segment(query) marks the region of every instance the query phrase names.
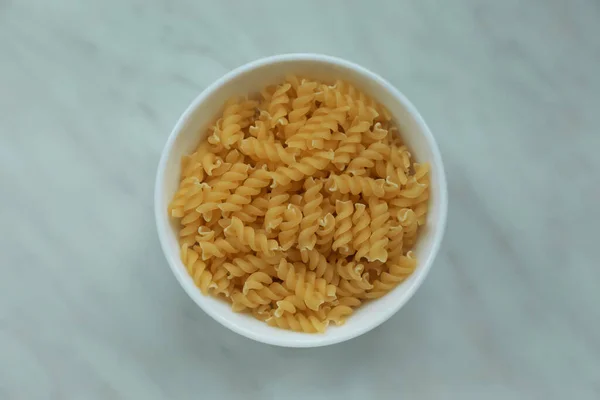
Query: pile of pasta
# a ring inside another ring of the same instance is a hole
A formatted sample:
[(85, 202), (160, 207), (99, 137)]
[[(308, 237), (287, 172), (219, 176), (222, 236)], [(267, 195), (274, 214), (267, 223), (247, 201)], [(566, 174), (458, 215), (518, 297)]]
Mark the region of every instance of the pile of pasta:
[(419, 227), (425, 223), (429, 193), (429, 165), (414, 162), (387, 110), (346, 82), (338, 81), (332, 85), (291, 76), (282, 83), (265, 88), (256, 99), (244, 98), (231, 99), (194, 153), (183, 158), (180, 185), (169, 207), (169, 214), (180, 221), (181, 258), (202, 293), (218, 296), (230, 302), (234, 311), (247, 312), (273, 326), (304, 332), (324, 332), (330, 321), (340, 326), (363, 301), (381, 297), (407, 278), (416, 268), (416, 260), (411, 250), (415, 243)]

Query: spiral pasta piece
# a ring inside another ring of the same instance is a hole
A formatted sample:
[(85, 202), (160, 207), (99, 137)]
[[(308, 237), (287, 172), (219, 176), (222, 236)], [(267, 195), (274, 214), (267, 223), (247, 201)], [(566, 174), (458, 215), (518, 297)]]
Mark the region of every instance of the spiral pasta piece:
[(227, 196), (222, 204), (219, 204), (219, 207), (222, 212), (239, 212), (243, 210), (244, 205), (251, 203), (252, 197), (258, 195), (262, 189), (268, 186), (271, 182), (271, 177), (269, 172), (264, 168), (257, 168), (244, 180), (242, 184), (236, 187), (235, 191)]
[[(335, 218), (331, 212), (327, 212), (323, 217), (319, 219), (319, 227), (316, 232), (317, 238), (316, 245), (319, 251), (324, 252), (329, 248), (330, 248), (333, 241), (335, 230)], [(335, 212), (335, 207), (330, 205), (331, 204), (327, 203), (323, 205), (324, 209), (328, 204), (332, 207), (331, 211)]]
[(304, 199), (305, 203), (303, 211), (304, 216), (301, 222), (301, 230), (298, 239), (298, 247), (300, 250), (307, 249), (313, 249), (317, 241), (316, 232), (318, 229), (318, 220), (321, 215), (321, 210), (320, 205), (323, 200), (323, 196), (320, 192), (323, 186), (322, 182), (310, 178), (305, 181), (305, 192)]
[(195, 177), (189, 177), (182, 180), (178, 189), (168, 207), (169, 212), (172, 217), (179, 218), (184, 217), (186, 211), (194, 209), (203, 202), (204, 192), (209, 186)]
[(362, 280), (362, 274), (364, 270), (364, 265), (360, 264), (355, 261), (348, 261), (344, 259), (339, 259), (336, 266), (338, 273), (342, 279), (349, 280), (355, 280), (359, 281)]
[[(317, 87), (317, 83), (305, 80), (301, 80), (294, 89), (298, 95), (291, 103), (291, 109), (288, 116), (288, 123), (284, 128), (285, 137), (288, 138), (304, 125), (307, 119), (307, 116), (313, 106), (314, 92)], [(291, 80), (293, 81), (296, 79), (292, 78)], [(293, 82), (292, 87), (294, 87)]]
[(344, 174), (342, 175), (330, 175), (327, 186), (329, 191), (334, 192), (338, 192), (342, 194), (346, 194), (350, 193), (354, 195), (362, 194), (364, 196), (368, 196), (383, 197), (385, 194), (385, 181), (382, 179), (375, 179), (367, 177), (355, 176)]
[(363, 133), (368, 130), (370, 126), (369, 122), (360, 120), (356, 118), (350, 127), (345, 131), (345, 137), (338, 148), (334, 151), (333, 165), (340, 170), (344, 170), (351, 160), (353, 155), (357, 152), (357, 147), (361, 142)]
[(417, 181), (413, 176), (407, 182), (406, 187), (399, 191), (399, 196), (407, 198), (416, 198), (424, 193), (428, 186), (426, 183), (421, 183)]
[(333, 321), (338, 327), (344, 324), (348, 316), (352, 314), (353, 310), (351, 307), (343, 305), (338, 305), (329, 311), (326, 317), (328, 321)]
[[(275, 142), (275, 138), (274, 134), (270, 131), (268, 122), (265, 121), (269, 118), (267, 113), (263, 111), (260, 116), (266, 120), (256, 120), (254, 125), (250, 126), (248, 129), (249, 134), (258, 141)], [(247, 151), (250, 153), (253, 151), (251, 145), (246, 144)], [(251, 156), (252, 154), (248, 154), (244, 152), (244, 154)], [(242, 145), (240, 142), (240, 149)], [(247, 148), (250, 146), (250, 149)]]
[(277, 277), (283, 281), (283, 285), (289, 290), (293, 292), (295, 296), (303, 300), (308, 308), (315, 310), (328, 299), (335, 298), (336, 287), (332, 285), (329, 285), (323, 278), (316, 278), (316, 274), (312, 272), (307, 273), (305, 266), (298, 264), (295, 265), (282, 259), (279, 265), (276, 269)]
[(298, 181), (308, 176), (315, 174), (317, 171), (322, 170), (330, 163), (334, 156), (333, 152), (325, 151), (321, 151), (309, 156), (301, 159), (290, 166), (280, 166), (273, 172), (271, 174), (274, 184), (283, 186), (287, 185), (292, 181)]
[(390, 152), (389, 146), (383, 143), (372, 143), (368, 148), (362, 150), (358, 155), (350, 161), (346, 170), (353, 175), (363, 175), (367, 173), (366, 169), (374, 167), (377, 161), (382, 161), (389, 156)]
[(365, 145), (369, 145), (373, 143), (380, 142), (382, 143), (387, 142), (389, 135), (389, 131), (383, 128), (382, 124), (378, 121), (371, 129), (366, 131), (363, 136), (363, 142)]
[[(356, 115), (362, 114), (364, 119), (372, 121), (377, 120), (384, 121), (388, 121), (392, 118), (386, 109), (364, 93), (358, 90), (352, 85), (339, 79), (334, 85), (338, 93), (342, 95), (346, 103), (352, 104), (354, 109), (358, 109), (360, 103), (367, 111), (362, 112), (355, 110)], [(336, 94), (336, 101), (339, 101), (340, 96)]]
[(328, 321), (319, 320), (316, 316), (312, 315), (305, 316), (304, 314), (295, 314), (285, 313), (280, 317), (273, 316), (266, 320), (267, 323), (272, 326), (299, 332), (312, 333), (323, 333), (328, 325)]
[(361, 280), (349, 280), (341, 279), (337, 287), (336, 291), (338, 296), (343, 297), (353, 297), (360, 296), (364, 297), (366, 293), (374, 287), (369, 281), (369, 273), (363, 273)]
[(209, 146), (203, 146), (190, 155), (182, 157), (181, 166), (181, 174), (182, 184), (185, 179), (190, 178), (196, 178), (199, 182), (203, 181), (205, 174), (204, 167), (202, 161), (203, 157), (209, 152)]
[(240, 205), (241, 209), (232, 213), (231, 216), (239, 218), (242, 222), (247, 223), (253, 223), (260, 217), (265, 216), (268, 206), (268, 200), (263, 197), (255, 197), (250, 204)]
[(398, 223), (397, 223), (390, 227), (388, 234), (389, 245), (388, 256), (388, 260), (393, 262), (399, 258), (403, 253), (404, 240), (403, 239), (404, 234), (403, 231), (403, 227)]
[(239, 104), (237, 99), (232, 99), (227, 103), (223, 112), (223, 117), (217, 121), (213, 134), (209, 138), (209, 143), (215, 144), (220, 143), (228, 150), (232, 145), (240, 141), (243, 137), (242, 128), (249, 126), (248, 120), (254, 113), (254, 109), (258, 103), (251, 101), (246, 101)]
[(388, 272), (382, 272), (382, 273), (379, 279), (374, 281), (372, 290), (370, 292), (363, 295), (364, 298), (371, 299), (378, 298), (384, 295), (396, 287), (400, 283), (404, 281), (415, 270), (416, 264), (416, 260), (413, 253), (409, 251), (406, 256), (401, 256), (398, 261), (391, 265)]
[(273, 281), (270, 275), (266, 273), (261, 271), (257, 271), (249, 275), (246, 279), (244, 283), (242, 293), (247, 295), (250, 290), (262, 290), (265, 286), (270, 285)]
[(205, 216), (205, 220), (210, 220), (206, 217), (211, 212), (218, 209), (220, 202), (228, 198), (231, 190), (237, 188), (242, 180), (243, 182), (248, 176), (248, 171), (249, 167), (247, 164), (239, 163), (232, 166), (231, 170), (222, 175), (218, 182), (211, 188), (210, 188), (203, 201), (196, 209), (197, 212)]
[[(213, 265), (218, 264), (217, 262), (213, 262), (211, 266), (211, 273), (213, 273), (213, 280), (214, 284), (213, 295), (221, 295), (225, 297), (230, 297), (233, 286), (232, 282), (227, 275), (227, 271), (217, 266), (213, 267)], [(214, 272), (212, 271), (214, 268)]]
[(233, 310), (239, 312), (249, 308), (253, 309), (263, 305), (265, 305), (282, 300), (291, 293), (280, 283), (275, 282), (256, 290), (248, 290), (246, 293), (238, 291), (231, 296), (233, 305)]
[(282, 163), (288, 165), (294, 164), (296, 161), (296, 155), (292, 152), (285, 149), (280, 143), (261, 140), (253, 137), (251, 137), (242, 140), (239, 147), (241, 152), (246, 155), (257, 161), (264, 160), (275, 163)]
[(327, 284), (331, 284), (335, 285), (339, 280), (339, 274), (336, 266), (332, 265), (322, 253), (315, 249), (310, 250), (305, 250), (301, 251), (302, 262), (305, 263), (310, 271), (314, 271), (316, 278), (323, 278)]
[(266, 234), (249, 226), (245, 226), (239, 218), (233, 217), (229, 225), (224, 230), (225, 236), (233, 236), (238, 238), (242, 244), (249, 246), (254, 251), (264, 253), (268, 255), (273, 255), (275, 250), (279, 250), (280, 248), (276, 240), (269, 240), (266, 235)]
[(403, 228), (403, 240), (408, 249), (414, 244), (414, 243), (418, 227), (418, 219), (415, 213), (412, 209), (407, 208), (401, 210), (398, 214), (398, 219), (400, 224)]
[(287, 107), (288, 107), (290, 99), (287, 93), (291, 87), (291, 86), (288, 82), (278, 86), (277, 90), (273, 93), (268, 111), (270, 118), (270, 124), (272, 128), (278, 125), (287, 125), (288, 122), (286, 118), (288, 111)]
[(195, 251), (189, 248), (187, 244), (184, 244), (181, 248), (180, 256), (183, 263), (186, 267), (196, 286), (201, 290), (203, 294), (207, 294), (210, 288), (213, 288), (217, 286), (212, 282), (212, 274), (207, 269), (207, 264), (200, 259), (200, 255)]
[(370, 229), (371, 218), (367, 210), (365, 205), (361, 203), (357, 203), (355, 206), (355, 210), (352, 216), (352, 234), (353, 240), (352, 245), (355, 252), (354, 257), (357, 261), (366, 257), (370, 250), (370, 245), (371, 227)]
[(278, 237), (279, 243), (283, 251), (287, 251), (294, 246), (297, 240), (303, 215), (299, 206), (291, 204), (288, 205), (283, 215), (283, 220), (280, 225), (280, 231)]
[(387, 236), (389, 229), (389, 217), (388, 206), (386, 202), (372, 197), (369, 203), (369, 208), (371, 220), (371, 236), (369, 240), (370, 246), (370, 250), (367, 256), (368, 261), (376, 261), (386, 262), (388, 257), (387, 248), (389, 240)]
[(230, 240), (219, 238), (213, 242), (211, 241), (199, 241), (197, 248), (194, 246), (195, 250), (200, 252), (201, 256), (203, 260), (207, 260), (214, 257), (219, 258), (225, 257), (227, 255), (235, 254), (246, 250), (245, 246), (244, 246), (234, 239)]
[(350, 247), (349, 245), (352, 239), (351, 228), (352, 230), (352, 222), (351, 218), (353, 213), (352, 201), (336, 201), (336, 211), (337, 215), (335, 219), (336, 227), (334, 235), (334, 241), (332, 245), (332, 250), (339, 250), (341, 254), (350, 254)]
[(274, 190), (271, 194), (269, 198), (268, 205), (268, 209), (265, 215), (264, 222), (265, 229), (267, 233), (271, 232), (279, 226), (283, 220), (283, 215), (287, 207), (287, 202), (289, 199), (289, 194), (280, 190)]
[(237, 257), (230, 261), (224, 263), (223, 267), (228, 273), (230, 277), (241, 277), (246, 275), (250, 275), (258, 271), (264, 271), (268, 269), (271, 265), (265, 258), (250, 254), (247, 254), (242, 257)]

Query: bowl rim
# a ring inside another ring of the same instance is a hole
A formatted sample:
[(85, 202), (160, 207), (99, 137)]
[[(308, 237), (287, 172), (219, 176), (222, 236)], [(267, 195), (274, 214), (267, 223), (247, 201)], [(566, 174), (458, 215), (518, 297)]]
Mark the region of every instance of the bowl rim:
[[(421, 115), (407, 97), (381, 76), (353, 62), (337, 57), (314, 53), (288, 53), (261, 58), (242, 65), (230, 71), (215, 81), (198, 94), (178, 119), (169, 136), (162, 150), (155, 181), (154, 202), (156, 225), (161, 247), (172, 272), (188, 296), (207, 314), (220, 324), (234, 332), (253, 340), (267, 344), (284, 347), (319, 347), (343, 342), (359, 336), (386, 322), (410, 300), (426, 278), (438, 253), (446, 230), (448, 203), (447, 182), (442, 157), (434, 137)], [(169, 219), (164, 217), (164, 209), (161, 198), (164, 188), (166, 166), (175, 140), (197, 108), (210, 96), (228, 82), (237, 76), (273, 63), (288, 62), (292, 61), (307, 61), (337, 65), (353, 70), (371, 80), (375, 81), (401, 102), (424, 136), (433, 156), (433, 167), (438, 178), (439, 200), (439, 216), (430, 251), (421, 263), (422, 271), (393, 306), (382, 312), (378, 312), (374, 318), (358, 328), (333, 336), (310, 334), (311, 340), (299, 341), (284, 338), (277, 335), (259, 335), (252, 331), (231, 321), (228, 316), (218, 312), (204, 302), (204, 297), (186, 272), (177, 267), (177, 263), (181, 263), (178, 253), (169, 248), (167, 237), (169, 228), (165, 222)]]

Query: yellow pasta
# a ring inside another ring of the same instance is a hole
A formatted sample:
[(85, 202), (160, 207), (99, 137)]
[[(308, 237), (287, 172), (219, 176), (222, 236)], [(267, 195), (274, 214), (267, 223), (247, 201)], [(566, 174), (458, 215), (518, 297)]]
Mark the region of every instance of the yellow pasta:
[(352, 216), (352, 230), (351, 234), (352, 238), (352, 245), (355, 252), (354, 257), (357, 261), (366, 257), (370, 250), (369, 240), (371, 235), (371, 228), (370, 226), (371, 218), (365, 204), (358, 203), (354, 205), (355, 209), (354, 213)]
[(385, 187), (385, 181), (382, 179), (374, 179), (369, 177), (359, 176), (353, 176), (345, 174), (339, 175), (332, 174), (329, 178), (328, 183), (328, 190), (332, 192), (338, 192), (342, 194), (346, 194), (350, 193), (353, 195), (361, 194), (365, 197), (373, 196), (378, 197), (382, 197), (386, 194)]
[(286, 149), (281, 143), (266, 141), (254, 137), (250, 137), (242, 140), (240, 144), (240, 151), (244, 154), (250, 157), (256, 161), (267, 161), (277, 163), (281, 163), (289, 165), (296, 162), (296, 158), (294, 152)]
[(301, 230), (298, 239), (298, 247), (301, 251), (305, 249), (309, 250), (313, 249), (316, 243), (316, 232), (318, 229), (318, 220), (321, 214), (320, 205), (323, 199), (323, 196), (320, 192), (323, 186), (322, 182), (316, 182), (311, 177), (305, 181), (305, 190), (303, 216), (301, 223)]
[(297, 241), (300, 224), (303, 219), (303, 215), (299, 206), (289, 203), (283, 214), (283, 219), (280, 225), (280, 231), (278, 235), (278, 239), (282, 250), (286, 251), (293, 247)]
[(351, 231), (352, 227), (352, 223), (351, 219), (353, 212), (352, 201), (338, 201), (336, 203), (336, 211), (337, 215), (335, 218), (336, 229), (334, 235), (334, 241), (332, 245), (332, 250), (339, 250), (340, 253), (345, 255), (350, 254), (350, 243), (352, 239), (352, 235)]
[(165, 212), (180, 223), (179, 236), (182, 262), (199, 290), (229, 302), (235, 312), (245, 312), (274, 327), (309, 333), (323, 333), (329, 325), (342, 325), (363, 302), (381, 297), (408, 278), (418, 265), (412, 250), (417, 241), (420, 227), (426, 224), (430, 192), (430, 172), (428, 164), (415, 161), (399, 135), (388, 110), (347, 82), (324, 83), (289, 75), (285, 82), (265, 88), (258, 98), (233, 98), (226, 102), (222, 113), (208, 129), (208, 135), (191, 154), (182, 158), (180, 184)]

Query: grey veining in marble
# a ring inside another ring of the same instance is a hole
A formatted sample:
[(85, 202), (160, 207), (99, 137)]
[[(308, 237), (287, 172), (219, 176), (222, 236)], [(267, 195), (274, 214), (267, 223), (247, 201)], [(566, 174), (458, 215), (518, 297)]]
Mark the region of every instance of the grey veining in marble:
[[(0, 0), (0, 399), (395, 399), (600, 399), (600, 183), (600, 2), (596, 0), (281, 1), (113, 0)], [(290, 350), (255, 343), (226, 330), (200, 311), (180, 288), (168, 268), (157, 242), (152, 207), (153, 182), (160, 151), (175, 120), (196, 94), (229, 69), (259, 57), (285, 52), (321, 52), (351, 59), (383, 75), (415, 102), (438, 139), (447, 167), (451, 200), (447, 237), (429, 278), (411, 302), (385, 325), (358, 339), (324, 349)]]

